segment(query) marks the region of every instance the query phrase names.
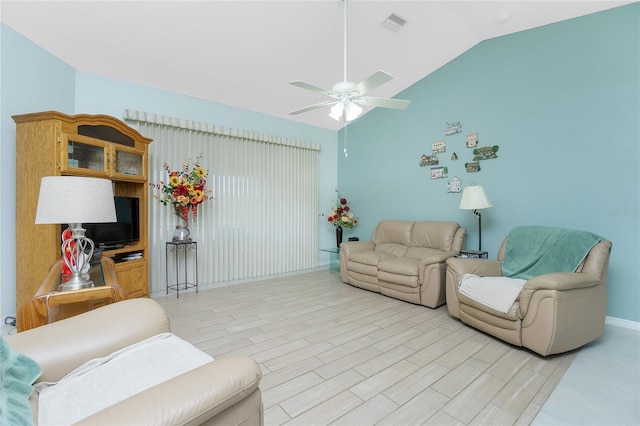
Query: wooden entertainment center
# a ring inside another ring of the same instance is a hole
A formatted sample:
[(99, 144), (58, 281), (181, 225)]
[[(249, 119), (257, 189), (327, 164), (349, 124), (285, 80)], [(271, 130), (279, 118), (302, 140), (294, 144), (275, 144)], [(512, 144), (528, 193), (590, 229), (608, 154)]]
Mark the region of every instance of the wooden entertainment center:
[(47, 275), (52, 264), (61, 258), (61, 246), (60, 225), (35, 225), (35, 219), (41, 178), (45, 176), (86, 176), (110, 179), (113, 183), (114, 195), (139, 198), (139, 218), (140, 230), (139, 241), (118, 249), (103, 252), (103, 256), (124, 257), (128, 254), (141, 254), (139, 258), (114, 264), (119, 285), (125, 290), (129, 298), (148, 297), (148, 182), (147, 165), (148, 145), (153, 141), (118, 119), (105, 115), (68, 115), (53, 111), (43, 112), (13, 116), (16, 126), (16, 312), (33, 297)]

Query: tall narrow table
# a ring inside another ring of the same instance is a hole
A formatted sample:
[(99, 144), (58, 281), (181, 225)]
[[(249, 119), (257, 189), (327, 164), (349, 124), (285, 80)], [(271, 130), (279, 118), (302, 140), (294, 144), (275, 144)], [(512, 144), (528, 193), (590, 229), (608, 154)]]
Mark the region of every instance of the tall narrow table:
[[(170, 289), (174, 289), (178, 298), (179, 298), (180, 286), (185, 290), (195, 287), (195, 292), (198, 293), (198, 278), (197, 271), (198, 267), (197, 260), (197, 242), (190, 240), (182, 240), (178, 241), (172, 241), (166, 242), (165, 262), (165, 276), (166, 292), (168, 295)], [(187, 254), (189, 251), (193, 251), (195, 257), (194, 266), (194, 282), (188, 282)], [(169, 253), (174, 253), (175, 278), (175, 283), (170, 285), (169, 282)], [(184, 279), (181, 283), (180, 279), (179, 268), (180, 264), (179, 259), (181, 254), (182, 254), (184, 265), (183, 264)]]

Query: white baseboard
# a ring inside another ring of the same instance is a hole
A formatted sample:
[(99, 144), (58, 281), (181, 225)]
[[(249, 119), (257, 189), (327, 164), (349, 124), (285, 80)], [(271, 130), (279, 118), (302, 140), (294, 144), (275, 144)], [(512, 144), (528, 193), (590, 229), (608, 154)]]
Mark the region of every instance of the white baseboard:
[(605, 324), (616, 326), (633, 330), (640, 331), (640, 322), (637, 322), (619, 318), (607, 316), (605, 320)]

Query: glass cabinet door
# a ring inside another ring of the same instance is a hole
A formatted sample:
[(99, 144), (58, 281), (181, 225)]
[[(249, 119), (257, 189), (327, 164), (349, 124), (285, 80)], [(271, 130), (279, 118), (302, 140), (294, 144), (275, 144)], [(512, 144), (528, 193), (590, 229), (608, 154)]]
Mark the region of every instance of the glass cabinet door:
[(79, 135), (64, 134), (61, 141), (60, 158), (60, 169), (63, 174), (102, 177), (107, 177), (118, 180), (139, 182), (146, 180), (147, 173), (146, 166), (146, 155), (144, 151), (133, 148)]
[(63, 172), (101, 176), (108, 176), (108, 156), (107, 145), (103, 142), (76, 135), (64, 135), (61, 145), (61, 150), (60, 167)]
[(145, 152), (132, 148), (115, 145), (112, 145), (112, 157), (111, 170), (112, 176), (118, 177), (127, 180), (145, 180), (147, 174)]

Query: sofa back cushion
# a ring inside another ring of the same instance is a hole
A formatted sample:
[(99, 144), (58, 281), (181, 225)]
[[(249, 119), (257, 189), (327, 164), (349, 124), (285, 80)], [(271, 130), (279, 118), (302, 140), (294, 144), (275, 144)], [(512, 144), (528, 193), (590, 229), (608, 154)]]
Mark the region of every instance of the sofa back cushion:
[(427, 258), (431, 256), (437, 256), (441, 254), (442, 250), (432, 248), (420, 247), (409, 247), (406, 252), (404, 256), (412, 258), (421, 260)]
[(411, 221), (387, 220), (381, 220), (374, 231), (372, 241), (375, 245), (375, 251), (380, 251), (392, 254), (399, 257), (404, 256), (407, 249), (410, 244), (411, 238), (411, 233), (414, 223)]
[[(447, 251), (452, 250), (457, 231), (460, 227), (458, 223), (446, 221), (420, 221), (414, 223), (410, 238), (410, 247), (437, 249), (443, 251)], [(459, 250), (459, 247), (453, 249)], [(418, 257), (412, 255), (410, 257)]]

